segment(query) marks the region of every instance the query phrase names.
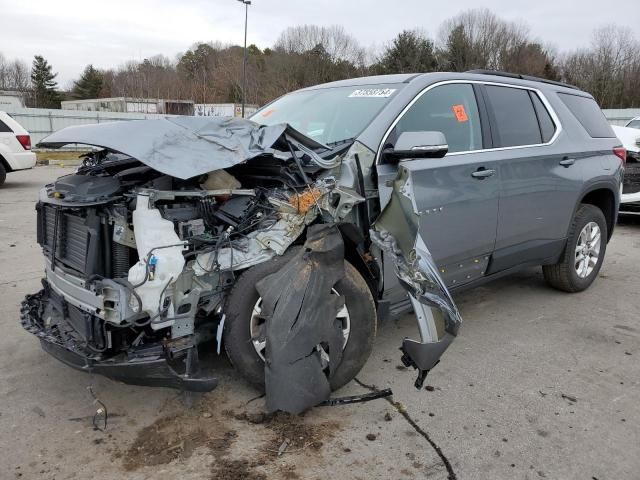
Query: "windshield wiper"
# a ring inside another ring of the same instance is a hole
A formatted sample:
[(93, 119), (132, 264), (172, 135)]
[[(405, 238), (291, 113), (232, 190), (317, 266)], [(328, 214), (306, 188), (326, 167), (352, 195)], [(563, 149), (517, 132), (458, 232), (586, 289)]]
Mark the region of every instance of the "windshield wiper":
[(346, 139), (328, 143), (327, 144), (331, 149), (319, 154), (322, 158), (328, 158), (336, 156), (341, 154), (349, 148), (355, 141), (355, 136), (354, 138)]
[(324, 143), (328, 146), (333, 147), (347, 143), (352, 143), (355, 141), (356, 137), (352, 137), (352, 138), (343, 139), (331, 142)]

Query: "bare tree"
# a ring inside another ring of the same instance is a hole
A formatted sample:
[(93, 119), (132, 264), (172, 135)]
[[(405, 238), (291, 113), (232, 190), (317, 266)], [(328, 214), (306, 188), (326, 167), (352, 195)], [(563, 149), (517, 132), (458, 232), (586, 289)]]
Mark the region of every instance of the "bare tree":
[(640, 106), (640, 92), (638, 88), (640, 84), (640, 43), (634, 36), (632, 30), (611, 25), (597, 29), (593, 34), (590, 48), (578, 50), (565, 56), (562, 65), (562, 75), (564, 80), (577, 85), (593, 94), (602, 108), (613, 108), (627, 106)]
[(473, 69), (487, 69), (511, 71), (549, 77), (555, 75), (554, 59), (549, 50), (539, 43), (531, 40), (528, 27), (523, 23), (504, 21), (487, 9), (472, 9), (444, 21), (440, 29), (439, 42), (441, 67), (448, 70), (463, 71)]
[(364, 50), (354, 37), (346, 33), (344, 27), (337, 25), (327, 27), (312, 25), (304, 25), (287, 28), (281, 33), (274, 46), (274, 50), (279, 50), (288, 54), (303, 54), (321, 46), (332, 62), (346, 61), (358, 66), (363, 66), (366, 55)]
[(13, 90), (21, 92), (28, 92), (30, 85), (30, 70), (28, 65), (23, 61), (16, 59), (12, 61), (7, 60), (1, 52), (0, 55), (0, 90)]
[[(476, 9), (463, 12), (442, 23), (437, 41), (420, 31), (401, 32), (378, 58), (371, 54), (340, 26), (302, 25), (285, 29), (272, 47), (261, 49), (254, 45), (248, 46), (246, 98), (249, 103), (262, 104), (287, 92), (310, 85), (374, 73), (392, 73), (407, 71), (494, 69), (565, 80), (593, 93), (603, 107), (640, 106), (640, 45), (632, 31), (611, 26), (595, 30), (590, 47), (565, 54), (558, 54), (550, 47), (532, 38), (525, 24), (503, 20), (487, 9)], [(201, 42), (172, 59), (158, 55), (139, 61), (130, 61), (116, 68), (104, 70), (100, 97), (119, 96), (138, 98), (162, 98), (191, 99), (198, 103), (239, 102), (242, 97), (242, 46)], [(30, 89), (29, 66), (19, 61), (9, 61), (0, 54), (0, 88), (26, 90)]]

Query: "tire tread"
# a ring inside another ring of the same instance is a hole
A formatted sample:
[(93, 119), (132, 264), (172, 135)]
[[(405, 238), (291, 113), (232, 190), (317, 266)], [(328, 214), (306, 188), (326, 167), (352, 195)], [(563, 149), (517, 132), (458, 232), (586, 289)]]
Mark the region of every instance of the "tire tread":
[[(573, 218), (567, 237), (567, 244), (559, 262), (553, 265), (543, 265), (543, 275), (546, 282), (552, 287), (565, 292), (574, 293), (585, 290), (591, 283), (597, 274), (604, 258), (606, 250), (606, 242), (607, 234), (605, 217), (599, 208), (590, 204), (581, 204)], [(583, 228), (581, 227), (589, 221), (596, 221), (601, 228), (602, 239), (600, 256), (601, 256), (599, 264), (594, 271), (594, 276), (586, 286), (575, 281), (572, 270), (574, 268), (573, 261), (574, 250), (573, 245), (579, 232)]]
[[(232, 365), (247, 381), (259, 390), (264, 390), (264, 368), (262, 360), (258, 357), (252, 345), (243, 345), (243, 338), (248, 337), (247, 313), (257, 298), (255, 287), (256, 283), (266, 276), (264, 268), (260, 268), (261, 264), (244, 272), (238, 279), (226, 301), (225, 312), (226, 316), (223, 339), (225, 351)], [(359, 338), (357, 348), (351, 348), (349, 358), (345, 356), (331, 379), (332, 390), (336, 390), (350, 381), (360, 370), (364, 365), (372, 350), (377, 330), (377, 317), (375, 303), (368, 284), (354, 266), (345, 260), (345, 277), (342, 281), (346, 280), (357, 290), (360, 304), (358, 308), (367, 313), (361, 319), (366, 322), (372, 322), (365, 338)], [(288, 252), (284, 255), (271, 260), (271, 268), (284, 266), (295, 253), (295, 248), (293, 253)], [(348, 343), (345, 351), (350, 347)]]

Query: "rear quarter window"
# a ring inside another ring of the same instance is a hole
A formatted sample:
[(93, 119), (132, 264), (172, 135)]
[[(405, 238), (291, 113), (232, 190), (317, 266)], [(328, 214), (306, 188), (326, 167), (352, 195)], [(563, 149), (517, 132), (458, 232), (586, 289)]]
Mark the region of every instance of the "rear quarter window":
[(558, 96), (588, 133), (592, 138), (615, 138), (615, 134), (609, 125), (604, 114), (593, 98), (558, 92)]
[(10, 132), (8, 133), (13, 133), (12, 129), (8, 126), (1, 120), (0, 121), (0, 133), (5, 133)]

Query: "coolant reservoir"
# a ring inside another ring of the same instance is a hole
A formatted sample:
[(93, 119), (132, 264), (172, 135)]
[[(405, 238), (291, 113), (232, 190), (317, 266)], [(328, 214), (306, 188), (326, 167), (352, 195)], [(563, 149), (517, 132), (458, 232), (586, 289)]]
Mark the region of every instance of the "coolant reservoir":
[[(164, 301), (161, 297), (168, 288), (170, 283), (174, 283), (185, 267), (185, 262), (182, 252), (185, 248), (184, 244), (175, 232), (173, 223), (163, 218), (158, 209), (149, 207), (149, 195), (138, 194), (136, 209), (133, 213), (133, 226), (137, 249), (140, 260), (129, 270), (128, 281), (134, 285), (142, 284), (135, 289), (142, 302), (142, 309), (152, 317), (156, 317)], [(152, 327), (161, 328), (171, 325), (173, 321), (163, 322), (158, 318), (152, 323)], [(173, 318), (173, 304), (168, 307), (166, 317)], [(131, 305), (138, 306), (135, 301)]]

